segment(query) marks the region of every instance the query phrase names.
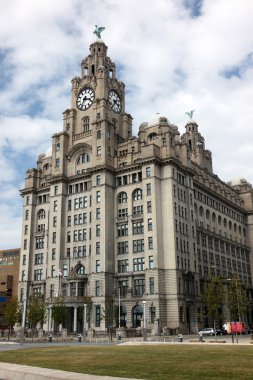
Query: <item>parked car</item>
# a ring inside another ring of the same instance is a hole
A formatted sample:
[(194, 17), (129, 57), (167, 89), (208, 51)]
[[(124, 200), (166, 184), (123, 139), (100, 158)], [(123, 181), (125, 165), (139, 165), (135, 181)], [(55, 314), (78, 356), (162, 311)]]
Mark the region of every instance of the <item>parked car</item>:
[(200, 330), (198, 334), (201, 336), (210, 336), (215, 335), (215, 332), (213, 328), (205, 328), (201, 330), (201, 332)]
[(216, 329), (216, 334), (219, 335), (226, 335), (227, 334), (227, 330), (226, 330), (222, 328), (218, 329)]

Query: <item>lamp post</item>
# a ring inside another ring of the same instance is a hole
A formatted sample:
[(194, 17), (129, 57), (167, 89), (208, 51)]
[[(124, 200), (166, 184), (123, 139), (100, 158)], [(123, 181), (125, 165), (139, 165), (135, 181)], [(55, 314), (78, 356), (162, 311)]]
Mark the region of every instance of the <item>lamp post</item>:
[(119, 330), (121, 327), (121, 300), (120, 295), (121, 297), (120, 288), (119, 286), (119, 297), (118, 301), (119, 305), (119, 311), (118, 309), (119, 316), (118, 320)]
[(147, 331), (146, 316), (146, 301), (143, 301), (143, 323), (144, 321), (143, 326), (143, 340), (146, 341), (147, 341)]
[(26, 309), (27, 301), (26, 299), (23, 300), (22, 317), (22, 321), (20, 335), (20, 344), (23, 345), (24, 341), (25, 329), (26, 313)]
[(83, 341), (85, 341), (86, 337), (86, 321), (87, 317), (86, 319), (87, 309), (87, 304), (84, 304), (83, 307)]

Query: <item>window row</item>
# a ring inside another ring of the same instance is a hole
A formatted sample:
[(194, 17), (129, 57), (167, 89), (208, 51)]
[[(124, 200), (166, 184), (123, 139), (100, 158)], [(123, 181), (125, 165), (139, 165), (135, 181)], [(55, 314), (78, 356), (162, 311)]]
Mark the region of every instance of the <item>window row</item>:
[[(139, 271), (143, 271), (146, 269), (145, 264), (145, 258), (143, 257), (139, 257), (141, 258), (134, 258), (132, 262), (132, 267), (134, 272)], [(122, 260), (118, 260), (118, 273), (125, 273), (130, 271), (132, 269), (129, 269), (129, 259), (126, 259)], [(149, 256), (148, 267), (150, 269), (154, 269), (154, 256)]]

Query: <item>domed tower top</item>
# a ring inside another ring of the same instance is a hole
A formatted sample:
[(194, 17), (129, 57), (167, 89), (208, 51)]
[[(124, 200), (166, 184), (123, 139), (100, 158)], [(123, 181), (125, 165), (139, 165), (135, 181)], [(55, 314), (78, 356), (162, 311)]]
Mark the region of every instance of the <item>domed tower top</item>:
[(203, 136), (198, 132), (198, 124), (192, 118), (194, 110), (186, 113), (190, 118), (185, 127), (187, 131), (182, 135), (181, 139), (181, 143), (186, 144), (191, 152), (191, 159), (199, 165), (207, 170), (212, 173), (213, 172), (212, 165), (212, 153), (208, 150), (205, 149), (205, 140)]

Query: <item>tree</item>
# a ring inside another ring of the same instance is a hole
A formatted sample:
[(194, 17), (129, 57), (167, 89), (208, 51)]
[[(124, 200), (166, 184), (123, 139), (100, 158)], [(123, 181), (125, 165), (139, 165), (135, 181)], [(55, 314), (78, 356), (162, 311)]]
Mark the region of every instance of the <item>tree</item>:
[(4, 314), (4, 322), (9, 328), (9, 332), (8, 339), (11, 332), (11, 330), (15, 323), (21, 323), (22, 317), (22, 307), (16, 298), (11, 298), (8, 302), (5, 309)]
[(112, 330), (115, 323), (117, 319), (118, 313), (118, 309), (116, 304), (115, 306), (115, 302), (113, 298), (112, 297), (106, 296), (105, 299), (105, 306), (106, 307), (102, 308), (102, 312), (101, 319), (104, 319), (105, 321), (106, 328), (107, 328), (110, 334), (112, 341)]
[(52, 307), (52, 317), (55, 322), (58, 326), (58, 332), (60, 323), (62, 325), (66, 322), (67, 318), (67, 309), (65, 305), (64, 299), (62, 297), (59, 297), (55, 298), (55, 303)]
[(43, 325), (46, 321), (46, 307), (45, 303), (43, 299), (44, 298), (39, 295), (38, 296), (34, 296), (27, 306), (27, 319), (32, 328), (35, 328), (39, 323), (41, 328), (43, 328)]
[(207, 311), (207, 315), (211, 318), (213, 323), (214, 329), (216, 332), (216, 322), (218, 322), (221, 317), (221, 313), (224, 296), (224, 290), (222, 282), (220, 278), (221, 277), (214, 276), (210, 278), (210, 279), (207, 283), (204, 293), (202, 298)]
[(227, 288), (228, 294), (227, 300), (228, 298), (228, 304), (230, 311), (231, 319), (237, 321), (241, 321), (244, 317), (245, 313), (246, 313), (249, 302), (247, 296), (246, 289), (245, 287), (236, 276), (233, 276), (229, 279), (227, 279), (228, 284)]

